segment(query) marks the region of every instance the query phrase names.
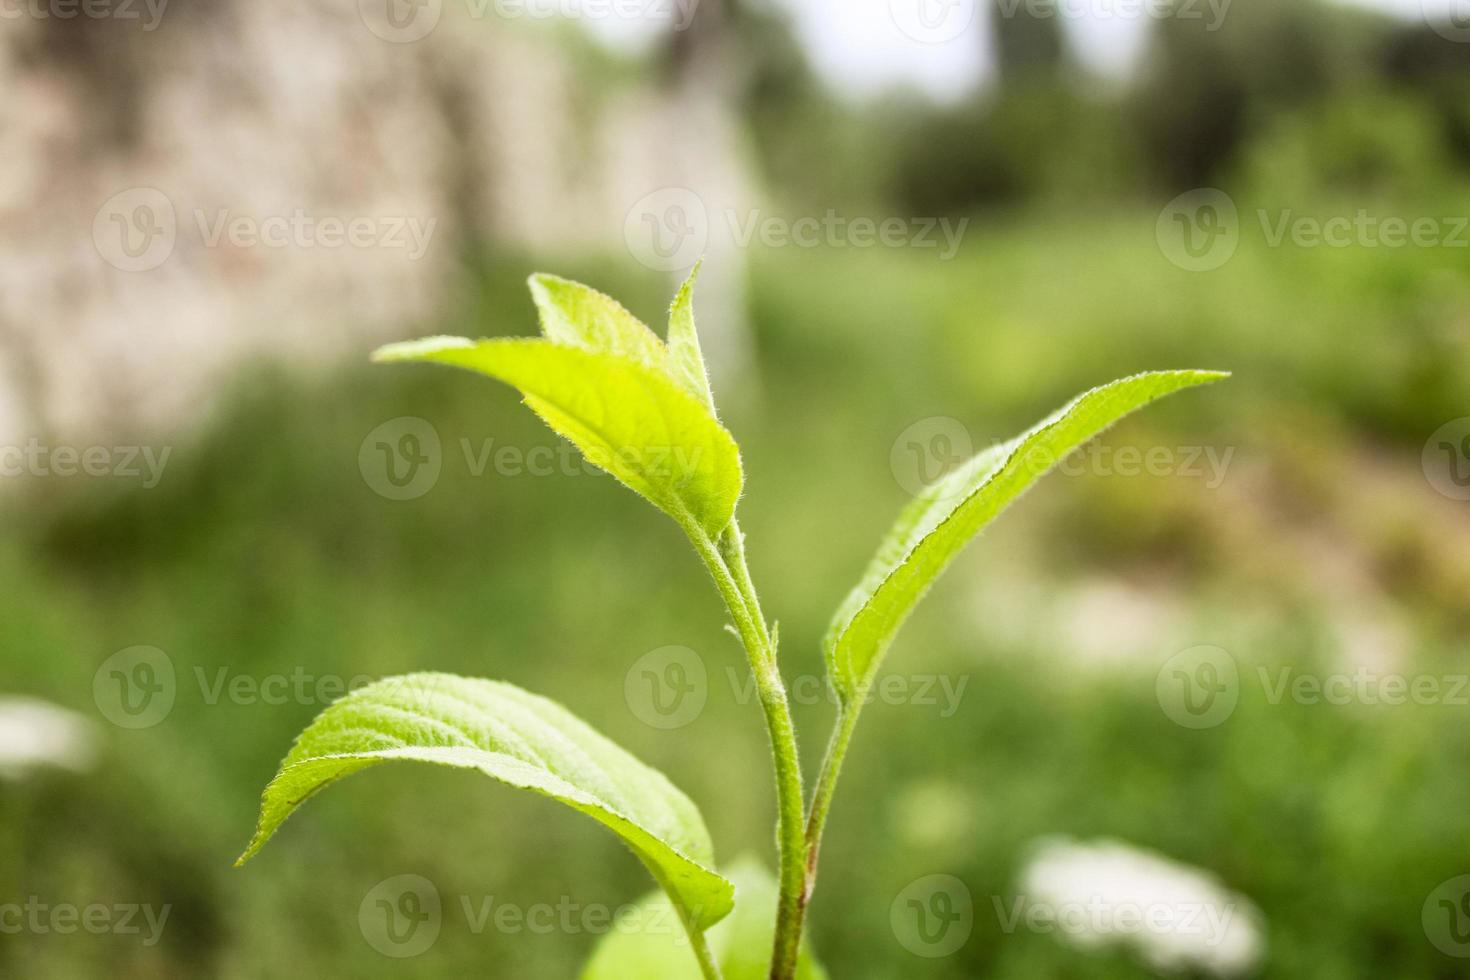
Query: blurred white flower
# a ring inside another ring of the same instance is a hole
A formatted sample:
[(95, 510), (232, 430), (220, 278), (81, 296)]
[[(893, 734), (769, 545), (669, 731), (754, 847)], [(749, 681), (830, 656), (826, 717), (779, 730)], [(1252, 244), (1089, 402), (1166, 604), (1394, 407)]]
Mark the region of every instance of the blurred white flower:
[(1131, 947), (1154, 969), (1164, 973), (1194, 968), (1220, 976), (1234, 976), (1251, 970), (1260, 960), (1264, 944), (1259, 910), (1246, 898), (1223, 887), (1211, 873), (1114, 841), (1079, 842), (1064, 838), (1046, 838), (1037, 843), (1035, 853), (1022, 872), (1020, 884), (1027, 927), (1042, 931), (1056, 931), (1062, 938), (1080, 948)]
[(54, 766), (84, 772), (91, 768), (96, 754), (95, 725), (87, 717), (38, 699), (0, 696), (0, 778), (20, 779), (35, 767)]

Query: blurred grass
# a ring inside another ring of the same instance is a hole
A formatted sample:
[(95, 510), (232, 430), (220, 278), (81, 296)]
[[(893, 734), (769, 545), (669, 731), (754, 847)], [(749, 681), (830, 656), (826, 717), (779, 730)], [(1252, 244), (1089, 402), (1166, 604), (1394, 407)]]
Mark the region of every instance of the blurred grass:
[[(1391, 627), (1408, 637), (1402, 672), (1463, 673), (1470, 516), (1428, 488), (1418, 461), (1427, 434), (1464, 411), (1470, 283), (1452, 252), (1268, 249), (1247, 239), (1225, 269), (1202, 276), (1173, 268), (1153, 245), (1153, 211), (1043, 217), (974, 229), (953, 263), (925, 252), (788, 250), (753, 256), (752, 299), (761, 365), (760, 393), (723, 392), (726, 418), (744, 447), (748, 478), (742, 517), (768, 613), (780, 618), (787, 678), (820, 673), (825, 621), (904, 497), (887, 463), (894, 437), (918, 418), (954, 415), (981, 441), (1011, 435), (1088, 385), (1142, 369), (1195, 366), (1235, 370), (1231, 384), (1175, 398), (1105, 437), (1110, 444), (1234, 447), (1236, 456), (1220, 488), (1189, 477), (1055, 476), (964, 557), (899, 640), (891, 669), (968, 678), (959, 711), (877, 705), (867, 716), (835, 813), (812, 930), (833, 977), (1134, 977), (1148, 974), (1128, 958), (1084, 956), (1041, 934), (1003, 935), (992, 899), (1008, 903), (1029, 840), (1047, 833), (1117, 837), (1209, 869), (1260, 906), (1268, 925), (1266, 977), (1426, 978), (1464, 975), (1424, 939), (1419, 906), (1438, 882), (1466, 871), (1466, 708), (1268, 704), (1253, 669), (1338, 670), (1346, 648)], [(667, 773), (703, 807), (721, 855), (771, 854), (772, 796), (758, 711), (724, 680), (742, 661), (689, 550), (665, 519), (604, 477), (472, 477), (459, 440), (525, 448), (555, 444), (508, 391), (465, 374), (349, 365), (327, 380), (258, 369), (243, 378), (203, 433), (178, 447), (157, 489), (46, 485), (13, 493), (0, 558), (6, 687), (91, 713), (92, 672), (113, 651), (139, 643), (164, 648), (179, 671), (178, 703), (163, 724), (138, 732), (106, 727), (106, 762), (89, 778), (52, 774), (0, 786), (0, 895), (173, 905), (163, 942), (146, 949), (130, 936), (30, 935), (0, 940), (0, 975), (21, 977), (572, 976), (596, 936), (473, 931), (457, 901), (626, 903), (646, 890), (640, 867), (606, 835), (577, 817), (462, 775), (385, 770), (350, 782), (310, 805), (245, 872), (229, 869), (251, 828), (259, 791), (317, 704), (207, 704), (196, 674), (369, 676), (433, 668), (502, 678), (555, 698)], [(1202, 642), (1229, 648), (1247, 678), (1235, 716), (1205, 732), (1175, 727), (1155, 702), (1154, 673), (1172, 652)], [(711, 671), (710, 705), (692, 726), (667, 733), (639, 723), (622, 696), (625, 672), (642, 653), (671, 643), (695, 648)], [(374, 883), (402, 872), (428, 876), (445, 896), (445, 928), (432, 950), (412, 960), (386, 959), (362, 940), (357, 907)], [(901, 948), (888, 926), (889, 903), (915, 877), (956, 874), (976, 896), (976, 931), (958, 955), (922, 961)], [(377, 424), (405, 414), (430, 420), (444, 443), (444, 473), (423, 499), (393, 503), (374, 494), (357, 471), (358, 445)], [(533, 321), (519, 258), (491, 257), (470, 304), (441, 328), (471, 334), (527, 333)], [(620, 295), (650, 322), (661, 322), (666, 284), (608, 260), (554, 266)], [(1099, 584), (1144, 598), (1143, 626), (1086, 614), (1085, 589)], [(821, 749), (831, 711), (822, 703), (797, 706), (809, 766)], [(1077, 655), (1077, 645), (1120, 652), (1105, 663)]]

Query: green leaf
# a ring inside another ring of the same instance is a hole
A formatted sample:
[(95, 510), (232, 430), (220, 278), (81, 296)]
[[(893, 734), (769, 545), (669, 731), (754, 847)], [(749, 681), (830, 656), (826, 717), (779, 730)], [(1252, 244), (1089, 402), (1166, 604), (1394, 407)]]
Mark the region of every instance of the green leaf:
[(657, 371), (668, 370), (668, 353), (662, 341), (644, 324), (614, 299), (586, 285), (545, 273), (530, 276), (529, 286), (539, 313), (541, 330), (546, 338), (555, 342), (629, 358)]
[(841, 604), (824, 642), (830, 678), (841, 695), (850, 701), (867, 690), (894, 635), (920, 599), (965, 544), (1067, 454), (1130, 412), (1177, 390), (1222, 379), (1227, 373), (1199, 371), (1173, 371), (1141, 374), (1090, 390), (1013, 441), (990, 448), (931, 485), (903, 510), (859, 582)]
[(668, 331), (668, 370), (676, 381), (714, 412), (714, 400), (697, 334), (693, 310), (693, 291), (702, 263), (702, 259), (695, 265), (677, 293), (671, 307)]
[(685, 528), (694, 523), (713, 539), (729, 524), (744, 481), (736, 442), (704, 405), (674, 383), (669, 376), (626, 357), (543, 340), (508, 339), (472, 341), (463, 338), (437, 337), (379, 348), (373, 358), (379, 362), (430, 361), (462, 367), (494, 377), (521, 390), (526, 404), (554, 429), (578, 447), (589, 460), (669, 514)]
[(699, 930), (725, 918), (732, 906), (732, 884), (715, 873), (711, 840), (696, 806), (666, 779), (553, 702), (504, 683), (432, 673), (421, 673), (386, 679), (360, 689), (330, 706), (302, 733), (264, 793), (258, 827), (238, 865), (254, 856), (298, 806), (327, 785), (362, 769), (390, 761), (417, 761), (479, 771), (502, 782), (556, 799), (602, 823), (623, 839)]
[[(600, 940), (580, 977), (584, 980), (700, 980), (700, 973), (667, 898), (654, 892), (635, 905), (624, 920)], [(737, 893), (734, 913), (709, 932), (708, 938), (725, 980), (768, 980), (778, 893), (778, 883), (766, 868), (751, 858), (742, 858), (725, 870)], [(826, 980), (826, 975), (804, 938), (796, 974), (797, 980)]]

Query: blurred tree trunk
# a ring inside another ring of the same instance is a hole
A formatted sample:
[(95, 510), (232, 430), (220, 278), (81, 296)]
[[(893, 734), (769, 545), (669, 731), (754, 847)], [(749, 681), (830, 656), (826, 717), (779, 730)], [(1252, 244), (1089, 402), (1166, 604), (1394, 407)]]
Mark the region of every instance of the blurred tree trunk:
[(757, 204), (741, 105), (748, 79), (740, 68), (738, 22), (742, 14), (738, 0), (700, 0), (689, 26), (671, 33), (666, 62), (674, 127), (668, 147), (676, 162), (675, 184), (692, 189), (706, 205), (709, 233), (696, 301), (702, 340), (711, 372), (730, 389), (746, 390), (757, 382), (747, 299), (748, 261), (727, 220), (727, 214), (743, 216)]
[(1065, 55), (1065, 41), (1058, 16), (1038, 16), (1025, 2), (1013, 3), (997, 2), (992, 5), (993, 35), (997, 72), (1002, 85), (1018, 82), (1044, 82), (1057, 80), (1064, 69)]

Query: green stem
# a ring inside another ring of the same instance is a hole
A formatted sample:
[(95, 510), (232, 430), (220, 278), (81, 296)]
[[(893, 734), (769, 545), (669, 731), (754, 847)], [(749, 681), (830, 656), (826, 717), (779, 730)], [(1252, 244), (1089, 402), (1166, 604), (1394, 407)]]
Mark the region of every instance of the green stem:
[(806, 884), (803, 896), (803, 906), (809, 904), (815, 886), (821, 842), (838, 779), (866, 694), (840, 703), (832, 737), (829, 743), (807, 817), (805, 841), (807, 855)]
[(663, 889), (670, 897), (690, 942), (690, 947), (698, 963), (703, 980), (723, 980), (720, 966), (710, 946), (706, 932), (696, 921), (693, 914), (675, 895), (675, 891), (661, 874), (655, 872), (654, 876)]
[(692, 950), (699, 964), (702, 977), (706, 980), (722, 980), (721, 970), (709, 944), (707, 934), (703, 931), (699, 930), (686, 921), (686, 927), (690, 941)]
[(778, 807), (779, 895), (770, 980), (789, 980), (794, 976), (800, 942), (806, 871), (804, 792), (798, 757), (795, 730), (776, 654), (752, 584), (745, 556), (743, 535), (734, 519), (716, 544), (692, 522), (685, 528), (713, 577), (747, 653), (770, 738), (775, 771)]

